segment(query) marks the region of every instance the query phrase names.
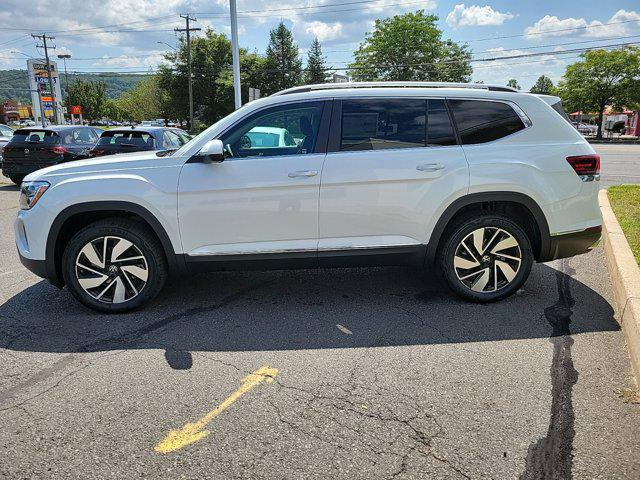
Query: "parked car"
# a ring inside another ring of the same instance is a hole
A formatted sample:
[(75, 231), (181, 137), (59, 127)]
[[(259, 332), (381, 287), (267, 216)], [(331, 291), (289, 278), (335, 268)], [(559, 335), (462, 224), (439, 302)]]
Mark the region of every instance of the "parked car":
[(297, 146), (296, 140), (287, 129), (274, 127), (257, 127), (253, 127), (253, 128), (247, 132), (245, 136), (240, 142), (244, 142), (244, 148), (278, 148), (290, 146)]
[(179, 129), (162, 127), (135, 127), (131, 128), (112, 129), (103, 132), (97, 143), (90, 153), (91, 156), (99, 156), (140, 151), (159, 151), (176, 150), (189, 141), (190, 137), (187, 133)]
[(575, 127), (582, 135), (589, 136), (595, 136), (597, 133), (597, 125), (588, 124), (584, 123), (576, 123)]
[[(587, 252), (601, 235), (601, 219), (597, 201), (600, 159), (586, 140), (556, 110), (559, 98), (522, 93), (502, 86), (434, 83), (375, 83), (298, 86), (250, 103), (221, 120), (173, 153), (160, 157), (150, 151), (75, 162), (51, 167), (29, 175), (22, 184), (15, 236), (21, 261), (27, 268), (58, 286), (66, 285), (75, 298), (88, 307), (105, 312), (124, 312), (141, 306), (160, 293), (168, 274), (207, 270), (322, 267), (408, 264), (433, 272), (439, 268), (451, 289), (466, 301), (491, 302), (510, 296), (524, 284), (534, 261), (543, 262)], [(275, 147), (247, 143), (245, 137), (257, 128), (284, 128), (298, 141)]]
[(90, 149), (95, 145), (102, 130), (91, 127), (81, 126), (65, 126), (36, 127), (22, 128), (15, 131), (13, 136), (4, 148), (2, 173), (15, 183), (20, 184), (25, 175), (45, 167), (74, 160), (88, 158)]
[(3, 153), (4, 147), (9, 141), (13, 135), (14, 132), (12, 128), (4, 124), (0, 124), (0, 167), (1, 169), (3, 158)]

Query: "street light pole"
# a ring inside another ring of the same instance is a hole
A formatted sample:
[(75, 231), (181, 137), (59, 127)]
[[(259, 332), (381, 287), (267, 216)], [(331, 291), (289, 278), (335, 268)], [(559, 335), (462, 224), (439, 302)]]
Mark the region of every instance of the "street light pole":
[(60, 59), (63, 59), (65, 74), (65, 94), (68, 100), (68, 88), (69, 84), (68, 79), (68, 75), (66, 63), (66, 60), (71, 58), (71, 54), (59, 54), (56, 56)]
[(234, 95), (236, 110), (242, 106), (241, 93), (240, 71), (239, 56), (238, 34), (237, 21), (237, 15), (236, 0), (230, 0), (231, 31), (232, 49), (233, 71)]

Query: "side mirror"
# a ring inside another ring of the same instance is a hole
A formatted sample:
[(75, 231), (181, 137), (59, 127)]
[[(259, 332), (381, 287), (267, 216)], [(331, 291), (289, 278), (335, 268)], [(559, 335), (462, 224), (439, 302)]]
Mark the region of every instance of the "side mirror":
[(198, 156), (203, 157), (203, 163), (219, 163), (223, 161), (225, 156), (224, 151), (224, 147), (222, 141), (217, 139), (213, 139), (206, 143), (203, 148), (199, 151)]

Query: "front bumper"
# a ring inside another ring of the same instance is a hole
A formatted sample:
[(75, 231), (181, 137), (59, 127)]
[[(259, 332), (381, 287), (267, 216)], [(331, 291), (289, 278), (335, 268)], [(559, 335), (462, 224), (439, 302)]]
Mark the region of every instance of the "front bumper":
[(549, 253), (544, 261), (549, 261), (557, 259), (565, 258), (585, 253), (591, 250), (601, 237), (602, 227), (600, 224), (599, 226), (589, 228), (582, 231), (558, 235), (551, 236), (550, 239)]
[(19, 258), (23, 266), (36, 275), (42, 278), (47, 278), (46, 260), (38, 260), (30, 259), (22, 255), (18, 249)]

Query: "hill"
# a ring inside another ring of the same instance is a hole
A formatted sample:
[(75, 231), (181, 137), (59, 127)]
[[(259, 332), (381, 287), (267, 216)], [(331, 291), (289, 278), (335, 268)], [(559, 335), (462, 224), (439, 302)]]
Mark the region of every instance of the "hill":
[[(106, 93), (109, 98), (117, 98), (124, 92), (133, 89), (138, 82), (149, 75), (143, 74), (94, 73), (81, 74), (69, 73), (69, 82), (73, 83), (74, 79), (79, 78), (85, 81), (103, 81), (106, 85)], [(28, 89), (28, 78), (26, 70), (19, 70), (0, 70), (0, 100), (11, 99), (25, 102), (30, 101), (30, 95), (28, 91), (10, 90), (4, 90), (13, 88), (24, 89)], [(66, 85), (64, 73), (63, 72), (61, 86), (64, 91)]]

